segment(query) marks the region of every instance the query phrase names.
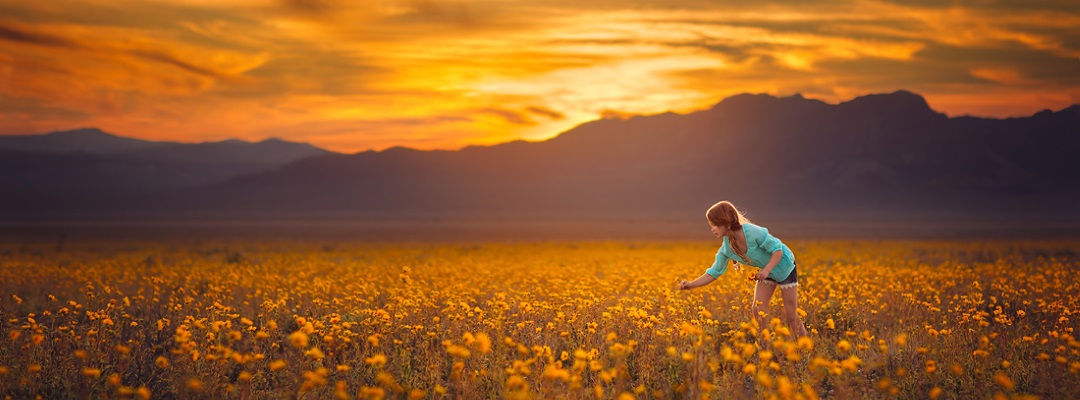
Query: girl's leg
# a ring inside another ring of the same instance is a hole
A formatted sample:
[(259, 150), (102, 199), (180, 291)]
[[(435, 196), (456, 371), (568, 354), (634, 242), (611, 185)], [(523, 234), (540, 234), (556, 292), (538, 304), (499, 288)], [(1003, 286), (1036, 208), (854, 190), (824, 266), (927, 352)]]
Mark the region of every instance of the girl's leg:
[(769, 302), (776, 288), (776, 284), (766, 283), (762, 281), (758, 281), (755, 286), (754, 302), (750, 308), (750, 311), (758, 323), (758, 330), (767, 327), (765, 317), (759, 313), (761, 312), (767, 312)]
[(798, 301), (798, 286), (794, 285), (786, 288), (781, 288), (781, 296), (783, 301), (784, 307), (785, 318), (788, 325), (792, 330), (792, 334), (797, 338), (808, 335), (806, 329), (799, 316), (797, 311)]

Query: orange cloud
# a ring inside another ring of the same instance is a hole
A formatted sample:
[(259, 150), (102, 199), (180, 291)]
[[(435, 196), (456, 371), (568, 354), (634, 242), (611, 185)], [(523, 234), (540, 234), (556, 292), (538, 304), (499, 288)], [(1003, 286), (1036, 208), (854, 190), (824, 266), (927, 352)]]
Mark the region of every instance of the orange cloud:
[(1005, 84), (1014, 85), (1030, 84), (1035, 81), (1026, 77), (1018, 70), (1013, 68), (976, 68), (971, 71), (972, 76), (994, 82)]
[(902, 2), (850, 0), (808, 7), (779, 2), (732, 6), (676, 0), (647, 1), (630, 10), (621, 2), (575, 2), (478, 0), (355, 2), (336, 0), (161, 0), (151, 3), (65, 0), (58, 3), (14, 3), (0, 6), (6, 16), (0, 19), (0, 133), (25, 133), (90, 126), (136, 137), (184, 141), (217, 140), (229, 137), (256, 140), (271, 136), (304, 141), (343, 152), (407, 145), (422, 148), (452, 148), (520, 139), (541, 140), (594, 118), (704, 109), (726, 96), (742, 92), (804, 95), (833, 102), (868, 93), (907, 89), (924, 94), (933, 107), (950, 114), (1009, 116), (1065, 107), (1080, 98), (1080, 79), (1074, 71), (1080, 51), (1072, 40), (1080, 15), (1064, 1), (1021, 6), (917, 6)]
[(565, 118), (565, 115), (547, 108), (539, 106), (529, 106), (525, 109), (532, 113), (554, 120), (560, 120)]

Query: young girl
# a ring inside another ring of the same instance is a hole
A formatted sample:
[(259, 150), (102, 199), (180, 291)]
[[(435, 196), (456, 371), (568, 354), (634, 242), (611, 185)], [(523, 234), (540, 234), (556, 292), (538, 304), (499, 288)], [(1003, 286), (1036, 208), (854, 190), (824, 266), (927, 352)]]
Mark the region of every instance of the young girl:
[(765, 311), (777, 285), (781, 290), (784, 308), (784, 318), (796, 337), (806, 336), (806, 330), (797, 312), (797, 291), (798, 285), (795, 258), (791, 250), (765, 228), (751, 223), (729, 201), (721, 201), (708, 209), (706, 217), (710, 224), (712, 233), (718, 238), (723, 237), (723, 242), (716, 254), (714, 264), (703, 274), (692, 282), (680, 281), (679, 290), (687, 290), (709, 284), (726, 271), (729, 260), (760, 268), (756, 276), (754, 303), (750, 310), (761, 328), (765, 326), (764, 318), (758, 311)]

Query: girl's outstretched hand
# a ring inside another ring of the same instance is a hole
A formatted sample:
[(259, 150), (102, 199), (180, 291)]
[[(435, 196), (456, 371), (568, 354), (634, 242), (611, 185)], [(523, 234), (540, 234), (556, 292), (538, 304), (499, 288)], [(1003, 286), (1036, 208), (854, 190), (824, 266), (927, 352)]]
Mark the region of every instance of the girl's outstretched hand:
[(679, 290), (687, 290), (691, 289), (690, 282), (683, 280), (679, 282), (678, 287)]

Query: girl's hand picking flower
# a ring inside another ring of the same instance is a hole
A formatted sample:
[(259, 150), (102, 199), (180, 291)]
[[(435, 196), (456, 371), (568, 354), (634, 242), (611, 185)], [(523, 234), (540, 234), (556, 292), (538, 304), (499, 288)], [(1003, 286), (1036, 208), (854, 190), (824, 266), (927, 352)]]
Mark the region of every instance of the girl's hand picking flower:
[(679, 290), (687, 290), (691, 289), (690, 284), (690, 282), (683, 280), (679, 282), (678, 287)]

